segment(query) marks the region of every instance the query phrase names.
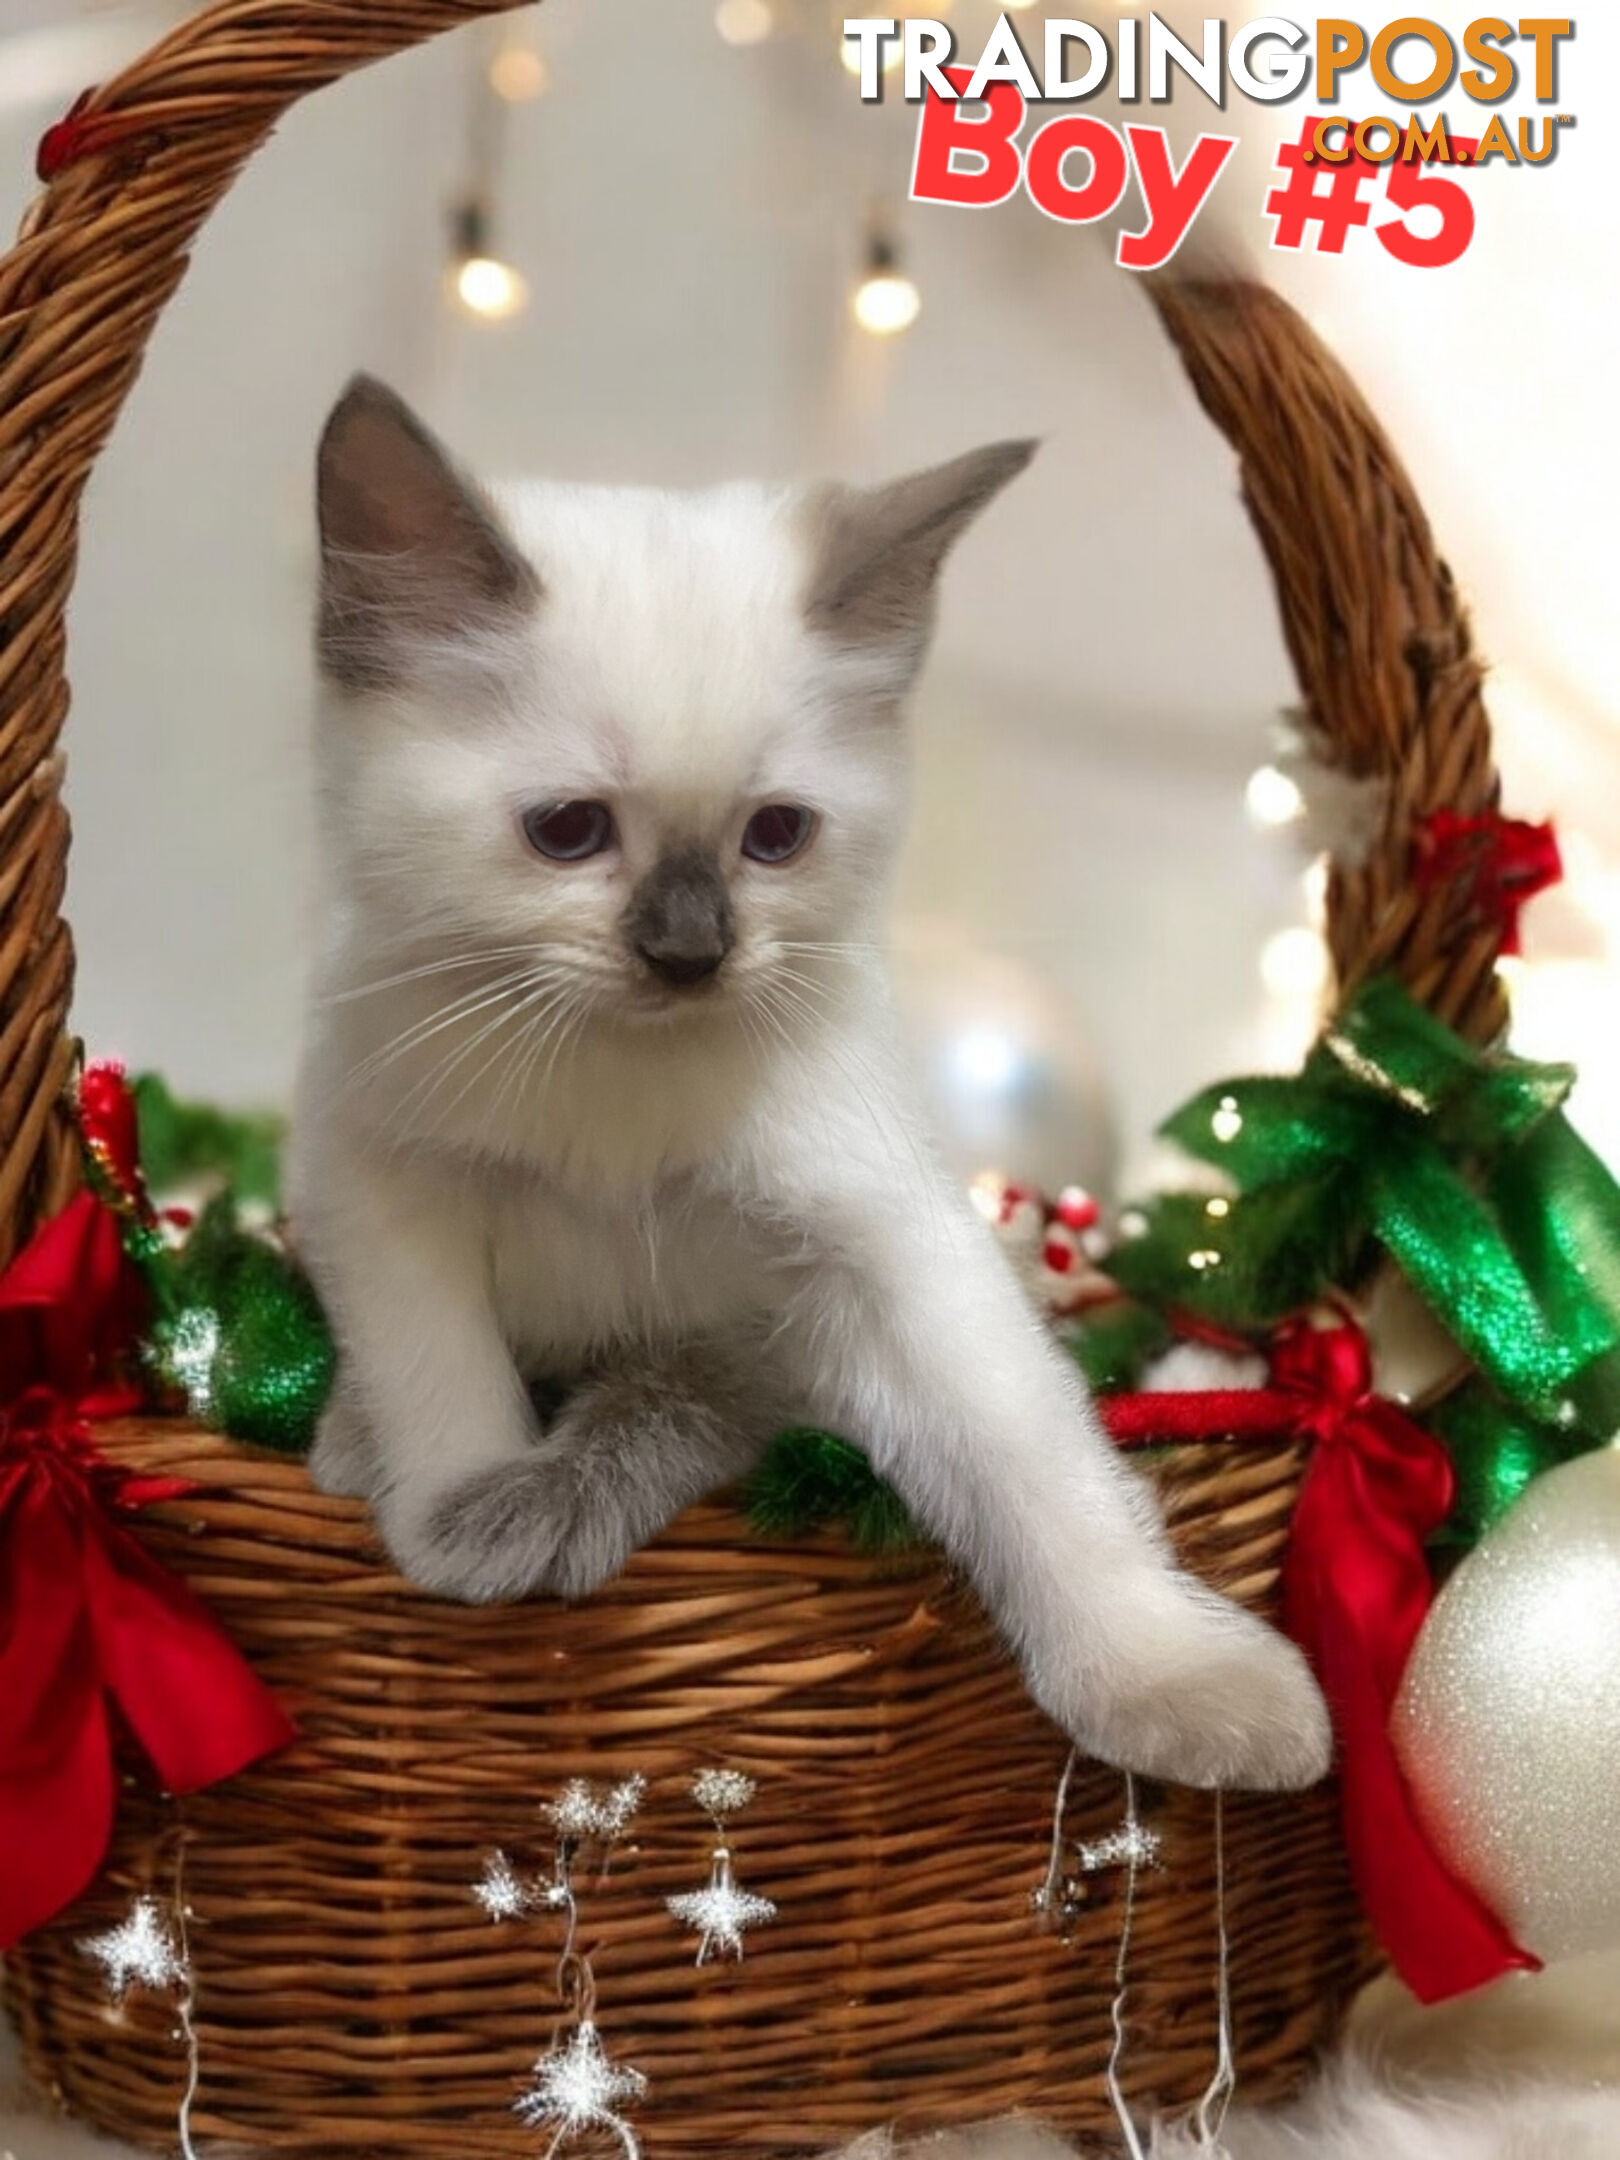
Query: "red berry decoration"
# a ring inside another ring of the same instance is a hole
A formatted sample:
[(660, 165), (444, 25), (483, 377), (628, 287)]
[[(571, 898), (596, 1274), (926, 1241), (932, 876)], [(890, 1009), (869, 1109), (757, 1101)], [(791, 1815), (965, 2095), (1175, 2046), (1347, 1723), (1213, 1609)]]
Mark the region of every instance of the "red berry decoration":
[(1081, 1186), (1071, 1185), (1061, 1189), (1052, 1210), (1056, 1220), (1071, 1230), (1081, 1232), (1094, 1228), (1100, 1220), (1101, 1208), (1097, 1200)]

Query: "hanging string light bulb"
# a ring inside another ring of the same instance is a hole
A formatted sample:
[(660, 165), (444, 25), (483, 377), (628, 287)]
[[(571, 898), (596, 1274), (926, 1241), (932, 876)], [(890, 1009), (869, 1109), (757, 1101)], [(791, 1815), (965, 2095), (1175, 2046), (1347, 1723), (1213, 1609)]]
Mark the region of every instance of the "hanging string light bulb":
[(921, 298), (917, 285), (904, 271), (895, 242), (883, 229), (875, 229), (869, 239), (862, 275), (851, 296), (851, 310), (856, 324), (871, 335), (889, 338), (910, 328), (921, 310)]
[[(880, 69), (886, 75), (900, 66), (903, 56), (903, 41), (897, 33), (882, 38), (878, 47)], [(842, 35), (839, 50), (841, 62), (845, 70), (852, 75), (860, 76), (862, 66), (860, 38)], [(845, 11), (840, 10), (840, 19)]]
[(745, 46), (757, 44), (769, 37), (774, 26), (774, 17), (768, 0), (718, 0), (714, 13), (715, 28), (722, 41), (732, 46)]
[(519, 270), (497, 253), (491, 240), (511, 104), (537, 94), (544, 85), (544, 67), (534, 49), (506, 35), (476, 51), (469, 84), (464, 182), (451, 210), (447, 291), (452, 302), (474, 320), (491, 324), (515, 317), (527, 303), (529, 286)]
[(494, 253), (490, 243), (488, 206), (481, 200), (471, 196), (456, 207), (452, 219), (453, 243), (451, 286), (454, 298), (467, 313), (477, 319), (491, 322), (505, 320), (520, 312), (528, 300), (528, 284), (519, 271)]
[(1289, 824), (1302, 816), (1305, 808), (1304, 795), (1296, 780), (1276, 763), (1259, 766), (1251, 775), (1245, 787), (1245, 802), (1248, 813), (1253, 822), (1263, 827), (1277, 827)]
[(488, 81), (497, 96), (508, 103), (528, 102), (543, 95), (550, 84), (544, 57), (536, 47), (520, 40), (512, 39), (499, 44), (489, 63)]

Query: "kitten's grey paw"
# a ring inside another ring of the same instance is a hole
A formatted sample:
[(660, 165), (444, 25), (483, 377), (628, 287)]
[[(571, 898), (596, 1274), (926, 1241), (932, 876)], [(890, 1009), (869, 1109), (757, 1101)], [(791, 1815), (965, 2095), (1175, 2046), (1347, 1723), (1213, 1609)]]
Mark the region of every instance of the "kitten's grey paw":
[(1082, 1703), (1073, 1717), (1046, 1703), (1086, 1752), (1124, 1769), (1189, 1786), (1280, 1790), (1307, 1787), (1328, 1773), (1334, 1744), (1327, 1708), (1304, 1657), (1294, 1645), (1266, 1624), (1186, 1577), (1165, 1584), (1171, 1596), (1155, 1598), (1132, 1617), (1142, 1657), (1116, 1684), (1103, 1704)]
[(371, 1498), (380, 1483), (381, 1452), (360, 1413), (341, 1397), (333, 1396), (322, 1415), (308, 1460), (309, 1475), (318, 1490), (333, 1497)]
[(548, 1572), (547, 1587), (566, 1599), (586, 1596), (619, 1573), (634, 1552), (692, 1502), (752, 1467), (768, 1434), (783, 1422), (761, 1371), (716, 1364), (691, 1353), (665, 1365), (605, 1372), (577, 1386), (557, 1415), (541, 1445), (541, 1456), (554, 1467), (553, 1513), (563, 1526)]
[(550, 1576), (560, 1541), (567, 1535), (567, 1519), (558, 1512), (559, 1480), (555, 1466), (534, 1453), (474, 1474), (440, 1495), (417, 1523), (383, 1519), (384, 1536), (402, 1573), (418, 1586), (464, 1603), (508, 1602), (555, 1586)]
[(729, 1417), (697, 1391), (702, 1372), (679, 1367), (609, 1372), (575, 1386), (529, 1454), (463, 1480), (418, 1515), (405, 1514), (397, 1497), (382, 1509), (384, 1534), (403, 1574), (421, 1586), (467, 1602), (501, 1601), (543, 1591), (569, 1600), (587, 1596), (620, 1572), (633, 1553), (692, 1501), (749, 1467), (771, 1427), (752, 1398), (747, 1420), (733, 1403)]

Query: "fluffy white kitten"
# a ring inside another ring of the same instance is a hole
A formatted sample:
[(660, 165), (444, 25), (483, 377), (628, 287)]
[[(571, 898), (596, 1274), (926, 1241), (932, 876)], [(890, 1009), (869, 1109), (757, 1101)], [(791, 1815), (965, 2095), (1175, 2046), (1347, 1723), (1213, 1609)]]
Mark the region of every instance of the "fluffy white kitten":
[(290, 1157), (294, 1228), (336, 1327), (341, 1373), (312, 1464), (326, 1489), (366, 1493), (400, 1569), (421, 1585), (470, 1601), (591, 1591), (686, 1504), (745, 1470), (783, 1422), (809, 1419), (852, 1436), (970, 1575), (1019, 1654), (1038, 1702), (1089, 1752), (1125, 1767), (1197, 1783), (1305, 1784), (1324, 1773), (1331, 1745), (1323, 1704), (1297, 1651), (1176, 1569), (1145, 1486), (1115, 1458), (1070, 1366), (1026, 1307), (989, 1235), (934, 1157), (911, 1100), (875, 944), (907, 793), (901, 703), (924, 655), (938, 569), (957, 534), (1030, 457), (1030, 444), (999, 444), (875, 491), (729, 486), (698, 495), (538, 486), (494, 502), (468, 483), (390, 391), (360, 378), (332, 414), (320, 451), (322, 713), (319, 750), (330, 902)]

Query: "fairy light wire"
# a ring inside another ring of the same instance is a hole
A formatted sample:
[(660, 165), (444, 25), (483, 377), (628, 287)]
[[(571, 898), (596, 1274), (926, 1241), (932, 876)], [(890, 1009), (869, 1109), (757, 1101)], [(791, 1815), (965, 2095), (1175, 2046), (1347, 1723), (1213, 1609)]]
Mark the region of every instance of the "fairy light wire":
[(1226, 2118), (1235, 2087), (1236, 2071), (1230, 1988), (1230, 1948), (1226, 1906), (1224, 1795), (1217, 1789), (1214, 1800), (1215, 1907), (1217, 1942), (1217, 2058), (1214, 2072), (1196, 2110), (1195, 2126), (1211, 2160), (1218, 2160), (1226, 2149), (1222, 2141)]
[(1078, 1759), (1078, 1749), (1071, 1747), (1055, 1792), (1048, 1861), (1044, 1879), (1034, 1898), (1035, 1907), (1044, 1913), (1054, 1910), (1059, 1901), (1063, 1869), (1064, 1828), (1069, 1787)]
[[(1105, 2071), (1106, 2089), (1121, 2130), (1129, 2160), (1149, 2160), (1118, 2078), (1126, 2047), (1126, 2011), (1128, 1996), (1128, 1964), (1133, 1935), (1137, 1881), (1141, 1864), (1134, 1853), (1127, 1859), (1120, 1932), (1114, 1971), (1114, 1993), (1110, 2008), (1112, 2041)], [(1137, 1821), (1135, 1778), (1129, 1771), (1125, 1773), (1126, 1823), (1133, 1826)]]
[(187, 2052), (187, 2080), (178, 2106), (177, 2129), (183, 2160), (198, 2160), (191, 2137), (191, 2112), (200, 2084), (201, 2047), (195, 2021), (196, 1986), (189, 1941), (190, 1908), (187, 1903), (184, 1883), (185, 1841), (183, 1833), (176, 1849), (174, 1888), (177, 1932), (181, 1971), (181, 1985), (176, 2009)]

